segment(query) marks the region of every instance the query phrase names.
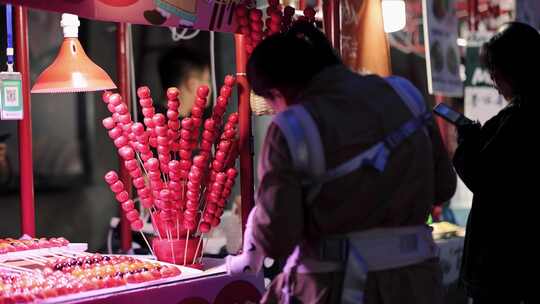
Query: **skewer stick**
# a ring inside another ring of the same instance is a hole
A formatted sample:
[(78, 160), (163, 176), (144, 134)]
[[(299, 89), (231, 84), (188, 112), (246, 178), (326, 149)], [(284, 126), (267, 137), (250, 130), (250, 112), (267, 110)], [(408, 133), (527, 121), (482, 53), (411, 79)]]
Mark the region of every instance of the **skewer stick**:
[(150, 251), (153, 257), (154, 256), (155, 256), (154, 252), (153, 252), (152, 248), (149, 243), (146, 237), (142, 231), (139, 231)]
[(200, 244), (201, 246), (201, 241), (203, 240), (204, 234), (205, 233), (201, 234), (199, 241), (197, 245), (197, 246), (194, 256), (193, 264), (195, 264), (195, 260), (197, 259), (197, 255), (199, 250)]
[(172, 234), (169, 227), (168, 229), (167, 227), (168, 240), (170, 244), (172, 259), (173, 257), (173, 263), (176, 264), (176, 261), (174, 251), (172, 240)]
[(186, 263), (187, 255), (187, 251), (189, 235), (189, 228), (186, 233), (185, 249), (184, 254), (184, 262), (183, 264), (185, 267)]
[(160, 233), (159, 229), (158, 224), (155, 220), (154, 216), (154, 212), (150, 211), (150, 215), (153, 223), (154, 223), (157, 228), (158, 229), (155, 229), (157, 233), (160, 240), (162, 240), (163, 239)]
[(203, 256), (204, 254), (204, 250), (210, 240), (210, 238), (208, 238), (204, 241), (202, 242), (204, 242), (203, 245), (201, 252), (200, 258), (199, 260), (199, 264), (202, 263)]
[(22, 267), (17, 266), (3, 263), (0, 263), (0, 268), (3, 268), (11, 271), (18, 272), (27, 272), (31, 273), (35, 272), (33, 270)]

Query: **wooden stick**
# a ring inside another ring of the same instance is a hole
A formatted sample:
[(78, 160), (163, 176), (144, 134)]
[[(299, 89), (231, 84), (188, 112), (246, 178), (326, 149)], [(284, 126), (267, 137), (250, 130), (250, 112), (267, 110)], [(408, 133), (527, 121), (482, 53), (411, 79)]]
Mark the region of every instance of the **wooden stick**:
[(208, 238), (204, 241), (202, 242), (204, 242), (203, 245), (201, 252), (200, 259), (199, 258), (199, 263), (202, 263), (203, 256), (204, 254), (204, 250), (210, 240), (210, 238)]
[(28, 272), (32, 273), (34, 272), (33, 270), (22, 267), (17, 266), (3, 263), (0, 263), (0, 267), (5, 268), (3, 269), (11, 270), (17, 272)]
[(159, 228), (157, 221), (155, 221), (154, 214), (150, 209), (151, 218), (153, 222), (157, 228), (158, 229), (155, 229), (157, 232), (159, 239), (161, 240), (163, 239), (160, 233)]
[(203, 240), (204, 234), (205, 233), (201, 234), (201, 236), (197, 245), (197, 246), (194, 256), (193, 264), (195, 264), (195, 259), (196, 261), (198, 251), (202, 240)]
[(156, 256), (155, 255), (153, 251), (152, 248), (149, 243), (146, 237), (142, 231), (138, 231), (141, 233), (141, 237), (142, 236), (152, 255), (152, 256)]
[(184, 261), (183, 265), (185, 266), (186, 265), (187, 251), (189, 236), (189, 228), (186, 233), (185, 249), (184, 254)]

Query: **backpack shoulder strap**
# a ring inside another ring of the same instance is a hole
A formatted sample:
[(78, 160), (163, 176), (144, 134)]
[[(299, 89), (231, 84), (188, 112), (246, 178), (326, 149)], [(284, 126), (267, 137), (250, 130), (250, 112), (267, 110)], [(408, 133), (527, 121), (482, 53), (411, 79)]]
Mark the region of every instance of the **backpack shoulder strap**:
[(287, 110), (274, 116), (273, 123), (279, 127), (287, 142), (294, 166), (297, 170), (309, 177), (322, 175), (326, 170), (326, 166), (324, 154), (324, 149), (321, 140), (318, 128), (313, 118), (304, 106), (300, 105), (290, 106)]

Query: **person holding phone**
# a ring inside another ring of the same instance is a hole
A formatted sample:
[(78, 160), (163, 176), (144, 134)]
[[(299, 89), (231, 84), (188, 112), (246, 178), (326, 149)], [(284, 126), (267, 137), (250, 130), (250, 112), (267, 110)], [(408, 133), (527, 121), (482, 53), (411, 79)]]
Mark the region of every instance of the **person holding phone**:
[(531, 240), (537, 238), (538, 224), (528, 216), (539, 215), (537, 174), (540, 164), (535, 141), (539, 134), (538, 115), (540, 107), (540, 92), (536, 75), (540, 69), (540, 34), (532, 27), (523, 23), (513, 22), (505, 25), (482, 47), (482, 60), (489, 71), (496, 87), (510, 104), (482, 126), (476, 123), (457, 125), (459, 144), (454, 156), (453, 163), (459, 176), (474, 195), (467, 226), (461, 273), (461, 280), (469, 296), (474, 299), (474, 304), (495, 303), (540, 303), (535, 280), (530, 278), (537, 275), (540, 264), (536, 250), (531, 249)]

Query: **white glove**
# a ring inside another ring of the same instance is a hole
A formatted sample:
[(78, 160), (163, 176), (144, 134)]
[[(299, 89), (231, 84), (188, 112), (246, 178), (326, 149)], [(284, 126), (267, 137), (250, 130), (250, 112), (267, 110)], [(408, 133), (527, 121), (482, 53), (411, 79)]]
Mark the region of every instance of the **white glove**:
[(239, 255), (234, 256), (230, 255), (226, 257), (227, 270), (229, 275), (244, 273), (258, 273), (261, 269), (265, 258), (261, 249), (256, 247), (253, 241), (253, 218), (257, 207), (255, 206), (249, 214), (244, 235), (244, 239), (242, 253)]

